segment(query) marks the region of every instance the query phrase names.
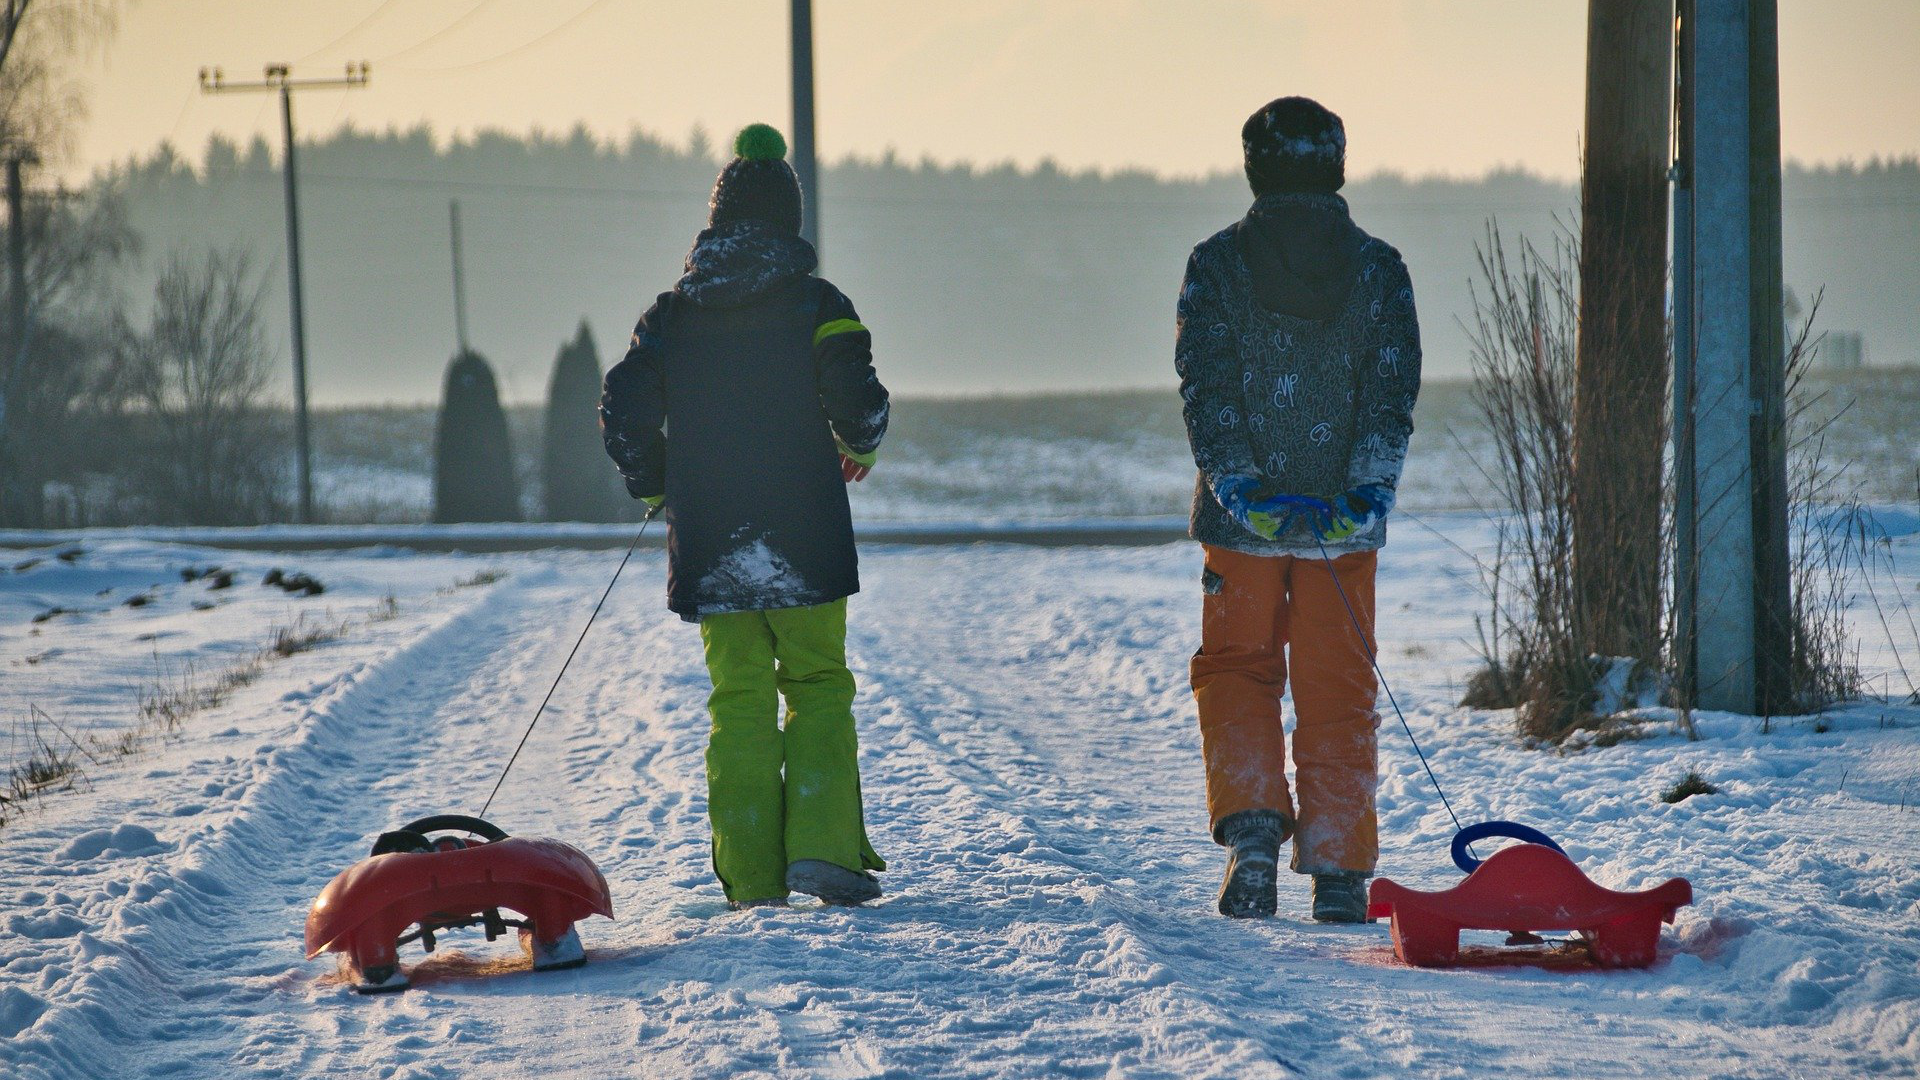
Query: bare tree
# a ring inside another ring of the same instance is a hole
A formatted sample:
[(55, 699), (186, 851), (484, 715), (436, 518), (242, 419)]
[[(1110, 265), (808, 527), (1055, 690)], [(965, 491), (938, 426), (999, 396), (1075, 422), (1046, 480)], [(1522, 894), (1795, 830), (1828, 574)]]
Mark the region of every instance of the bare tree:
[(0, 134), (10, 151), (28, 147), (42, 160), (55, 160), (69, 148), (69, 141), (85, 111), (76, 67), (70, 62), (74, 54), (106, 40), (114, 29), (120, 4), (112, 0), (0, 0)]
[[(91, 227), (112, 222), (87, 215), (64, 217), (26, 196), (22, 172), (28, 165), (59, 160), (68, 150), (84, 110), (72, 54), (85, 43), (105, 39), (119, 5), (110, 0), (3, 0), (0, 4), (0, 159), (5, 165), (8, 197), (6, 299), (0, 337), (0, 523), (39, 525), (49, 454), (33, 424), (64, 408), (65, 400), (41, 391), (39, 379), (49, 373), (70, 374), (60, 363), (72, 361), (90, 333), (49, 321), (46, 301), (72, 285), (72, 271), (118, 257), (128, 245), (123, 226), (104, 235)], [(44, 282), (28, 269), (32, 262), (55, 276)], [(109, 322), (96, 316), (86, 320), (95, 332)], [(82, 225), (77, 229), (49, 229), (49, 225)], [(48, 249), (49, 235), (60, 240)]]
[(198, 258), (173, 256), (157, 280), (149, 326), (143, 331), (125, 330), (117, 372), (133, 446), (127, 477), (149, 520), (199, 524), (242, 524), (271, 520), (282, 509), (285, 480), (284, 444), (266, 400), (272, 354), (263, 334), (260, 313), (262, 284), (242, 252), (214, 252)]

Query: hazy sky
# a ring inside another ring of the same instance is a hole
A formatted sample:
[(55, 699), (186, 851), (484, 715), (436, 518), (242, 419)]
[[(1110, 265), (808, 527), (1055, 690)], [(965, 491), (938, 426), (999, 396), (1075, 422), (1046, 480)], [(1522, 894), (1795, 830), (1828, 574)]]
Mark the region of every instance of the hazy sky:
[[(1070, 168), (1139, 166), (1176, 175), (1238, 166), (1237, 126), (1256, 105), (1287, 92), (1314, 95), (1345, 117), (1350, 137), (1349, 171), (1474, 174), (1513, 163), (1560, 178), (1577, 174), (1586, 0), (996, 0), (815, 0), (821, 152), (1029, 163), (1047, 156)], [(787, 125), (786, 0), (327, 0), (145, 0), (127, 7), (114, 40), (87, 59), (91, 114), (66, 173), (72, 178), (168, 139), (196, 159), (210, 133), (278, 135), (271, 95), (205, 97), (195, 88), (198, 67), (219, 64), (231, 78), (257, 78), (265, 60), (293, 61), (296, 75), (333, 75), (348, 59), (373, 62), (370, 88), (302, 94), (295, 106), (303, 134), (428, 122), (442, 135), (485, 127), (566, 129), (579, 122), (611, 136), (639, 126), (680, 140), (698, 123), (721, 137), (752, 119)], [(1784, 146), (1789, 157), (1818, 161), (1920, 152), (1920, 0), (1781, 0)]]

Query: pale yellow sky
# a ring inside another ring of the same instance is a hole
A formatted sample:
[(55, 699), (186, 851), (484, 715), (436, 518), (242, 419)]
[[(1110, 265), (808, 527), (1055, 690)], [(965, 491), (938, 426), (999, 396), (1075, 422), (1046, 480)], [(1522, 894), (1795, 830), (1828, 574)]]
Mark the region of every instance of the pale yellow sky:
[[(828, 158), (851, 153), (1030, 164), (1046, 156), (1069, 168), (1137, 166), (1183, 176), (1238, 166), (1237, 126), (1254, 107), (1285, 92), (1316, 96), (1347, 120), (1351, 171), (1474, 174), (1505, 164), (1566, 178), (1577, 174), (1586, 0), (1187, 0), (815, 0), (820, 142)], [(350, 123), (364, 129), (428, 122), (442, 135), (485, 127), (566, 129), (578, 122), (612, 137), (639, 126), (681, 141), (697, 123), (720, 136), (753, 119), (787, 126), (786, 0), (327, 0), (146, 0), (128, 6), (114, 40), (89, 59), (91, 116), (64, 171), (70, 179), (168, 140), (197, 159), (210, 133), (279, 138), (270, 95), (202, 97), (195, 84), (201, 65), (222, 65), (230, 78), (257, 78), (263, 61), (292, 60), (297, 74), (332, 75), (349, 59), (373, 62), (370, 88), (303, 94), (295, 107), (304, 138)], [(1920, 0), (1781, 0), (1783, 132), (1787, 156), (1812, 161), (1920, 153)]]

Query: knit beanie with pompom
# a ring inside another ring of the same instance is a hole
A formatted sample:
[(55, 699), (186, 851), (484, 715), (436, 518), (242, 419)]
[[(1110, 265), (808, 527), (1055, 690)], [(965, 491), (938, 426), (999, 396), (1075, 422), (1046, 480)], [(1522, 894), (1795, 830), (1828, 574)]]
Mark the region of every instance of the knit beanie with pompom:
[(757, 122), (742, 129), (734, 140), (735, 157), (721, 169), (710, 198), (710, 226), (718, 226), (744, 220), (759, 220), (797, 237), (801, 228), (802, 198), (797, 176), (785, 159), (786, 143), (778, 129)]

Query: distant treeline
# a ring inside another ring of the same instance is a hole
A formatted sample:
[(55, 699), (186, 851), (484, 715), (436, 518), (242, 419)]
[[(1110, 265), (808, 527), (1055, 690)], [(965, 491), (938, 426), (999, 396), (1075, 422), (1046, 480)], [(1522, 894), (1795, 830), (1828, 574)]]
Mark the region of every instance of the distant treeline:
[[(472, 342), (494, 362), (509, 400), (541, 399), (555, 342), (585, 316), (616, 360), (635, 316), (676, 278), (691, 237), (702, 225), (718, 152), (702, 137), (683, 147), (640, 132), (617, 144), (587, 135), (487, 134), (441, 146), (425, 128), (379, 133), (348, 130), (302, 148), (301, 173), (313, 391), (321, 402), (428, 401), (434, 398), (454, 340), (447, 248), (447, 200), (462, 201)], [(905, 162), (892, 157), (831, 163), (824, 175), (823, 270), (856, 300), (889, 383), (909, 392), (931, 393), (1167, 386), (1174, 300), (1187, 250), (1243, 212), (1249, 196), (1239, 175), (1174, 181), (1139, 172), (1070, 173), (1045, 164), (1029, 169)], [(1786, 195), (1787, 281), (1803, 298), (1825, 285), (1823, 327), (1864, 331), (1870, 364), (1917, 363), (1920, 350), (1920, 160), (1787, 170)], [(1463, 376), (1468, 354), (1458, 320), (1469, 312), (1475, 248), (1492, 218), (1510, 235), (1550, 244), (1576, 216), (1578, 188), (1510, 170), (1471, 180), (1369, 176), (1347, 186), (1359, 222), (1403, 250), (1414, 274), (1433, 373)], [(259, 140), (246, 147), (215, 139), (198, 167), (165, 146), (98, 179), (118, 193), (154, 267), (175, 249), (241, 245), (274, 270), (267, 312), (271, 340), (284, 342), (283, 224), (276, 152)]]

